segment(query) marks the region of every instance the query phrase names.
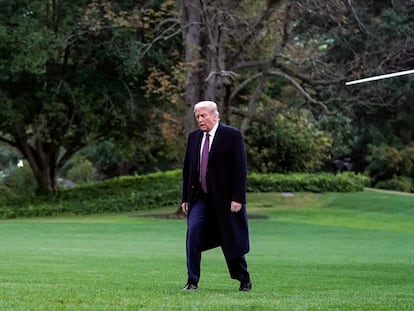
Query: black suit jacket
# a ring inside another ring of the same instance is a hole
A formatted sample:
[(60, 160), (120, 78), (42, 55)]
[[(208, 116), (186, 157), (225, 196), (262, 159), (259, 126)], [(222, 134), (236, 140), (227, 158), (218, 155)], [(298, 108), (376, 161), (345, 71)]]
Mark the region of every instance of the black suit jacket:
[[(249, 245), (248, 226), (246, 208), (247, 166), (245, 147), (242, 136), (238, 129), (219, 123), (212, 145), (210, 149), (208, 166), (206, 176), (207, 189), (212, 202), (212, 207), (214, 210), (215, 220), (209, 231), (209, 233), (204, 242), (204, 249), (207, 249), (218, 246), (222, 246), (224, 254), (229, 258), (243, 255), (249, 251)], [(199, 188), (199, 167), (200, 149), (203, 133), (199, 128), (189, 134), (185, 156), (183, 171), (182, 202), (189, 202), (191, 211), (191, 205), (197, 198), (197, 191)], [(243, 204), (241, 211), (236, 213), (231, 212), (230, 207), (231, 201), (235, 201)]]

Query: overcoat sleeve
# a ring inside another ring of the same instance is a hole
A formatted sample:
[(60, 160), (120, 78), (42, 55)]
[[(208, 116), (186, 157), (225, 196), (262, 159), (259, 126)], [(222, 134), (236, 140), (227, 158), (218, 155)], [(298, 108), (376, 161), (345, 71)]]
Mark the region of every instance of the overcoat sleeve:
[(199, 157), (199, 145), (201, 142), (201, 130), (196, 130), (191, 132), (188, 137), (186, 150), (184, 158), (182, 182), (182, 191), (181, 202), (185, 202), (192, 203), (194, 198), (196, 194), (198, 181), (199, 171), (199, 163), (198, 165)]
[(232, 201), (235, 201), (244, 204), (246, 203), (247, 174), (247, 160), (245, 148), (241, 133), (237, 131), (238, 132), (233, 132), (234, 138), (233, 136), (234, 149), (233, 147), (234, 154), (233, 158), (235, 162), (234, 165), (234, 178), (232, 178)]

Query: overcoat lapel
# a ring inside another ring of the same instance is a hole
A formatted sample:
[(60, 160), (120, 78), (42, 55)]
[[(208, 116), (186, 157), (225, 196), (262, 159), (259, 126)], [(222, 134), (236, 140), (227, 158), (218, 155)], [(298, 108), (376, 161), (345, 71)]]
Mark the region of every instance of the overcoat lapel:
[(221, 142), (223, 138), (223, 132), (221, 129), (221, 125), (220, 123), (216, 131), (215, 136), (213, 140), (213, 142), (210, 149), (209, 155), (209, 159), (212, 158), (212, 157), (218, 146), (220, 146)]
[(201, 146), (202, 140), (204, 133), (204, 132), (200, 130), (198, 135), (196, 144), (197, 148), (194, 150), (195, 154), (195, 159), (197, 159), (197, 163), (196, 161), (197, 166), (197, 170), (199, 170), (200, 156)]

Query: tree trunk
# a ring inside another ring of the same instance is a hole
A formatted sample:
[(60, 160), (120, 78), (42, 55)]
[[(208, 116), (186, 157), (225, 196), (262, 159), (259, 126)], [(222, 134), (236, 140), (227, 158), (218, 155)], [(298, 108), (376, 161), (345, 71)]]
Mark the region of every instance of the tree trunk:
[[(222, 11), (216, 10), (214, 3), (210, 3), (208, 7), (203, 7), (203, 1), (185, 0), (181, 0), (181, 18), (183, 33), (183, 38), (185, 49), (185, 60), (187, 68), (184, 100), (186, 113), (184, 122), (186, 130), (189, 131), (194, 128), (194, 120), (193, 107), (196, 102), (200, 100), (211, 100), (217, 103), (221, 115), (221, 119), (228, 123), (230, 119), (229, 99), (231, 94), (232, 78), (226, 69), (225, 60), (225, 50), (223, 46), (223, 40), (226, 36), (225, 23), (225, 15)], [(215, 14), (210, 13), (212, 9)], [(215, 15), (212, 19), (210, 15)]]
[[(230, 123), (230, 113), (229, 102), (231, 91), (233, 85), (232, 77), (226, 67), (226, 51), (224, 45), (224, 41), (228, 34), (227, 35), (228, 30), (226, 26), (228, 15), (225, 11), (222, 10), (223, 3), (212, 6), (209, 9), (211, 17), (204, 13), (204, 27), (208, 40), (203, 48), (206, 50), (206, 60), (207, 64), (205, 80), (206, 98), (214, 101), (217, 103), (220, 113), (220, 118), (226, 123)], [(224, 1), (224, 7), (230, 5)]]
[(187, 132), (191, 131), (195, 126), (193, 110), (193, 107), (196, 102), (202, 98), (203, 75), (201, 53), (202, 46), (201, 42), (202, 32), (201, 26), (202, 20), (202, 9), (200, 1), (186, 0), (181, 0), (181, 20), (183, 32), (183, 39), (185, 47), (185, 62), (187, 66), (185, 76), (185, 91), (184, 95), (185, 113), (184, 125)]
[(52, 143), (47, 143), (36, 140), (34, 144), (32, 145), (25, 141), (18, 141), (15, 146), (21, 153), (28, 162), (31, 168), (38, 185), (38, 192), (43, 194), (56, 193), (57, 191), (57, 185), (56, 178), (58, 170), (57, 164), (59, 152), (59, 147)]

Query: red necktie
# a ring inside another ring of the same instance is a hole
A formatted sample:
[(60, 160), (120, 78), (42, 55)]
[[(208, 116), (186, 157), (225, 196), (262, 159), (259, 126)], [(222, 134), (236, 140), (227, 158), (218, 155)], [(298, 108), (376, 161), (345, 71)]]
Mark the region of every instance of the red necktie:
[(201, 155), (200, 175), (201, 179), (201, 186), (204, 192), (207, 193), (206, 178), (207, 167), (208, 163), (209, 149), (209, 136), (211, 136), (207, 133), (206, 132), (205, 139)]

